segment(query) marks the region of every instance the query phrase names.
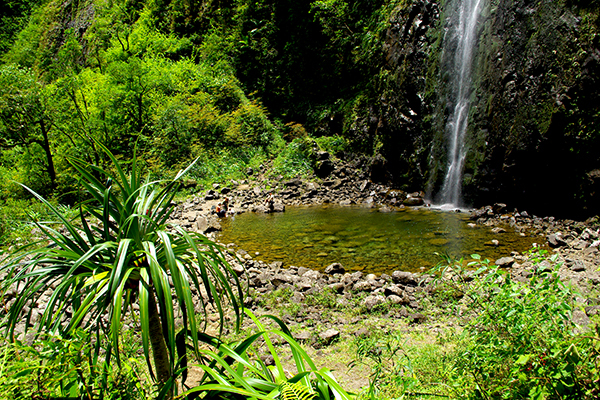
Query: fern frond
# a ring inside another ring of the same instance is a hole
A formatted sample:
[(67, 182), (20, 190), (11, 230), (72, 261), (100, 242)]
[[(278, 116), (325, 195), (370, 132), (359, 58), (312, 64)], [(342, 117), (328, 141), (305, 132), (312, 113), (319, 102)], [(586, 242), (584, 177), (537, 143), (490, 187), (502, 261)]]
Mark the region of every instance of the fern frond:
[(284, 400), (313, 400), (316, 395), (316, 393), (310, 391), (310, 389), (302, 384), (300, 381), (292, 383), (288, 382), (283, 382), (280, 387), (281, 399)]

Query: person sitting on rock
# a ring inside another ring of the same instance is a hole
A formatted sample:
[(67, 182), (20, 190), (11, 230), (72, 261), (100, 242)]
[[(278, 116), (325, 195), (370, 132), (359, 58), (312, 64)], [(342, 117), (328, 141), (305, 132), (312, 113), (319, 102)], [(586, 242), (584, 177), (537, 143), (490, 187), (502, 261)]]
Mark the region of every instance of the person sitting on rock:
[(269, 192), (266, 199), (265, 198), (265, 203), (270, 211), (273, 211), (274, 207), (274, 197), (273, 192)]
[(222, 203), (218, 203), (217, 207), (216, 207), (215, 211), (218, 217), (224, 217), (226, 214), (226, 208), (225, 210)]
[(225, 197), (222, 204), (222, 208), (225, 216), (226, 213), (227, 214), (229, 206), (229, 199), (226, 197)]

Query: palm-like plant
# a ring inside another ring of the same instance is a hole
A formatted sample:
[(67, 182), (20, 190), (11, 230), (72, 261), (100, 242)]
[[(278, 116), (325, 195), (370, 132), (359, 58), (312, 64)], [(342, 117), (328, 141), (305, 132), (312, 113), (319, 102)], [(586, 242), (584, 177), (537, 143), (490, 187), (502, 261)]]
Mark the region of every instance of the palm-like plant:
[[(216, 350), (202, 349), (201, 354), (206, 363), (198, 366), (204, 373), (199, 385), (186, 392), (187, 398), (194, 399), (201, 393), (204, 399), (217, 399), (230, 398), (270, 400), (276, 399), (291, 400), (351, 400), (355, 396), (345, 391), (327, 368), (318, 368), (310, 357), (292, 336), (284, 322), (272, 315), (265, 315), (261, 317), (274, 321), (280, 329), (266, 329), (263, 323), (247, 308), (245, 312), (260, 330), (241, 341), (227, 345), (214, 337), (212, 341), (208, 341)], [(294, 366), (297, 372), (294, 376), (288, 378), (280, 356), (271, 339), (271, 335), (277, 336), (290, 346)], [(268, 366), (260, 359), (256, 357), (258, 353), (254, 343), (261, 337), (274, 360), (274, 366)]]
[[(218, 246), (201, 235), (187, 232), (176, 226), (168, 228), (167, 221), (174, 209), (172, 202), (178, 181), (194, 163), (169, 182), (150, 181), (142, 178), (135, 155), (128, 175), (110, 151), (104, 148), (113, 165), (114, 173), (76, 159), (69, 160), (81, 176), (81, 183), (88, 198), (79, 207), (80, 222), (71, 222), (46, 200), (32, 191), (33, 195), (46, 205), (58, 219), (60, 229), (50, 222), (35, 222), (46, 238), (34, 245), (21, 249), (0, 269), (7, 277), (2, 284), (4, 289), (14, 284), (19, 285), (19, 294), (9, 310), (6, 320), (7, 337), (13, 338), (16, 325), (22, 320), (26, 306), (37, 301), (44, 292), (52, 291), (36, 330), (57, 332), (67, 336), (77, 328), (81, 327), (108, 334), (110, 338), (106, 359), (114, 354), (118, 360), (119, 336), (123, 318), (132, 304), (138, 302), (143, 349), (149, 369), (153, 374), (150, 353), (153, 357), (155, 377), (164, 393), (172, 393), (165, 383), (172, 384), (177, 364), (185, 353), (186, 343), (190, 341), (195, 351), (199, 351), (199, 330), (192, 293), (192, 288), (198, 292), (206, 323), (207, 304), (212, 304), (219, 314), (222, 328), (224, 321), (224, 307), (227, 301), (235, 312), (236, 329), (239, 325), (242, 294), (240, 285)], [(178, 304), (183, 324), (178, 333), (175, 321)], [(26, 317), (28, 326), (30, 314)]]

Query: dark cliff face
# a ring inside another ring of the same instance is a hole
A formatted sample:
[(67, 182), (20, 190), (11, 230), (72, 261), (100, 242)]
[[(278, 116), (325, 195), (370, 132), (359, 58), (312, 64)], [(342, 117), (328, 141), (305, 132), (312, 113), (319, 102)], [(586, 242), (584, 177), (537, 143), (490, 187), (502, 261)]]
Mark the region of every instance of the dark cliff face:
[(431, 66), (430, 56), (439, 45), (435, 32), (440, 17), (437, 2), (424, 0), (422, 1), (404, 1), (393, 13), (385, 36), (383, 48), (384, 54), (381, 71), (374, 82), (370, 96), (371, 102), (358, 106), (366, 108), (351, 125), (349, 130), (356, 136), (370, 136), (375, 156), (371, 164), (371, 179), (392, 183), (405, 190), (419, 190), (424, 187), (428, 169), (428, 152), (431, 140), (433, 108), (427, 94), (427, 78)]
[(479, 164), (472, 162), (470, 168), (473, 178), (468, 192), (476, 202), (489, 202), (496, 198), (542, 213), (563, 213), (581, 216), (598, 212), (599, 198), (595, 192), (593, 178), (588, 175), (600, 166), (600, 153), (590, 150), (600, 145), (600, 128), (596, 122), (600, 108), (599, 73), (598, 12), (559, 1), (492, 1), (489, 24), (480, 44), (479, 78), (476, 82), (479, 112), (473, 115), (471, 136), (476, 138), (474, 149), (486, 155)]
[[(600, 58), (598, 9), (584, 3), (549, 0), (525, 1), (489, 0), (481, 22), (479, 45), (474, 68), (475, 74), (467, 143), (469, 150), (465, 166), (464, 192), (467, 203), (474, 205), (503, 201), (514, 207), (544, 214), (579, 216), (598, 213), (600, 206), (600, 150)], [(438, 190), (445, 165), (444, 133), (447, 71), (441, 61), (446, 2), (432, 2), (421, 0), (406, 6), (393, 18), (387, 37), (388, 86), (384, 88), (378, 132), (383, 137), (384, 149), (379, 152), (386, 158), (392, 178), (421, 174), (422, 182), (428, 182), (432, 193)], [(417, 163), (406, 162), (417, 158)]]

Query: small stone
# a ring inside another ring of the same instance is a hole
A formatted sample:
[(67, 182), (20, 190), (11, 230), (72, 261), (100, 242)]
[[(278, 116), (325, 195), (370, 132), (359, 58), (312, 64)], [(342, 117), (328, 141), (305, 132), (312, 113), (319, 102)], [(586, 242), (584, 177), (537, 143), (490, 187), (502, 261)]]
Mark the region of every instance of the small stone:
[(555, 233), (547, 235), (547, 241), (549, 246), (553, 248), (557, 248), (566, 245), (566, 243), (562, 237), (563, 236), (559, 233), (560, 234), (553, 234)]
[(264, 364), (268, 366), (272, 366), (275, 365), (274, 357), (273, 356), (269, 354), (270, 355), (264, 355), (260, 357)]
[(321, 274), (317, 271), (313, 270), (309, 270), (300, 276), (312, 280), (316, 281), (317, 280), (321, 277)]
[(369, 187), (370, 183), (370, 182), (366, 180), (362, 182), (359, 188), (360, 191), (362, 192)]
[(360, 292), (363, 291), (371, 291), (372, 289), (372, 287), (371, 282), (367, 281), (360, 281), (355, 284), (354, 283), (353, 290), (356, 291)]
[(403, 271), (394, 271), (392, 274), (392, 278), (395, 283), (400, 283), (400, 284), (416, 286), (418, 282), (415, 275), (409, 272)]
[(242, 275), (244, 273), (245, 269), (242, 265), (238, 264), (234, 264), (231, 266), (233, 271), (235, 272), (238, 277)]
[(500, 267), (505, 268), (511, 267), (514, 264), (515, 260), (513, 257), (503, 257), (497, 260), (496, 260), (495, 264)]
[(341, 282), (337, 282), (326, 286), (329, 288), (333, 291), (338, 293), (342, 293), (344, 291), (345, 285)]
[(393, 304), (403, 304), (403, 299), (400, 297), (396, 295), (391, 295), (387, 297), (388, 301)]
[(423, 314), (419, 313), (409, 314), (409, 319), (414, 323), (419, 324), (425, 321), (426, 319), (426, 318)]
[(600, 305), (593, 305), (595, 306), (591, 306), (585, 307), (585, 312), (587, 316), (591, 317), (596, 315), (600, 315)]
[(356, 331), (354, 334), (357, 337), (366, 337), (370, 336), (371, 332), (369, 329), (363, 327)]
[(301, 331), (293, 335), (293, 338), (298, 341), (306, 341), (310, 340), (312, 336), (310, 332), (306, 331)]
[(319, 334), (319, 338), (320, 338), (323, 344), (327, 345), (329, 344), (338, 338), (339, 338), (340, 334), (341, 333), (337, 330), (333, 329), (329, 329)]
[(570, 267), (570, 270), (576, 272), (581, 272), (586, 270), (585, 264), (580, 260), (575, 260)]

